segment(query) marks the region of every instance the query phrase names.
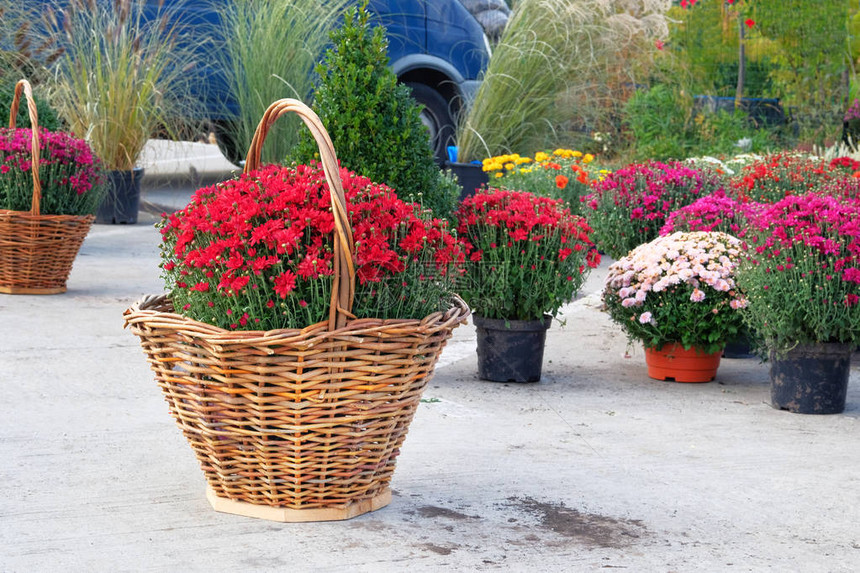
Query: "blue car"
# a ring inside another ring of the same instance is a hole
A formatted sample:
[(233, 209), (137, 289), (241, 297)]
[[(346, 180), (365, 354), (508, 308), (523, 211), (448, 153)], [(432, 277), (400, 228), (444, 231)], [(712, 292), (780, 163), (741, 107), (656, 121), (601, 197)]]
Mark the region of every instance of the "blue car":
[[(453, 142), (458, 114), (464, 103), (470, 100), (480, 84), (480, 77), (490, 58), (490, 44), (482, 26), (460, 0), (370, 0), (368, 9), (373, 16), (373, 22), (385, 26), (388, 40), (390, 65), (400, 82), (411, 87), (413, 96), (423, 107), (421, 119), (428, 129), (434, 154), (440, 163), (447, 157), (446, 147)], [(237, 106), (217, 70), (203, 67), (193, 72), (201, 75), (205, 105), (225, 155), (234, 162), (244, 158), (244, 150), (238, 150), (232, 145), (229, 130), (231, 111), (236, 114)], [(217, 10), (212, 10), (212, 0), (183, 0), (175, 2), (183, 11), (176, 17), (184, 24), (199, 26), (202, 22), (208, 31), (218, 29)]]
[[(399, 81), (411, 87), (414, 98), (424, 106), (422, 120), (429, 130), (435, 155), (442, 160), (455, 132), (455, 121), (462, 106), (475, 92), (490, 55), (490, 45), (481, 25), (467, 8), (468, 0), (370, 0), (369, 7), (374, 22), (386, 26), (389, 45), (390, 64)], [(191, 82), (205, 110), (203, 119), (209, 120), (227, 159), (237, 162), (243, 155), (232, 144), (230, 129), (239, 109), (216, 59), (203, 55), (187, 73), (194, 74)], [(192, 37), (209, 38), (217, 45), (220, 39), (215, 37), (221, 29), (218, 5), (232, 0), (141, 0), (154, 16), (165, 8), (177, 30)], [(63, 6), (68, 0), (18, 0), (42, 11), (47, 6)], [(472, 10), (480, 19), (484, 14), (473, 6)], [(506, 8), (502, 0), (492, 0)]]

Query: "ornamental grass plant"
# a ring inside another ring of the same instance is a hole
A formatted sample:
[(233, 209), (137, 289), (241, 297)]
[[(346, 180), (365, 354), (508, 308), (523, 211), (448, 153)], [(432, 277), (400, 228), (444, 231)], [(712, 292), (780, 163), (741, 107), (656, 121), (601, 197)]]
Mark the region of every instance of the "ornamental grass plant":
[(51, 100), (71, 132), (87, 140), (106, 170), (132, 171), (144, 146), (157, 133), (171, 133), (179, 118), (194, 116), (186, 111), (192, 105), (184, 71), (195, 62), (188, 57), (191, 38), (179, 38), (170, 8), (159, 6), (155, 14), (149, 13), (151, 4), (142, 0), (119, 0), (114, 2), (86, 1), (50, 4), (61, 16), (53, 19), (46, 33), (63, 45), (64, 51), (52, 66)]
[[(89, 215), (96, 211), (103, 197), (103, 178), (99, 162), (86, 142), (63, 132), (51, 132), (40, 128), (39, 133), (40, 164), (39, 171), (41, 185), (40, 214), (45, 215)], [(24, 128), (14, 129), (0, 128), (0, 209), (29, 212), (33, 195), (32, 153), (32, 130)]]
[(616, 3), (603, 0), (520, 0), (516, 5), (491, 58), (480, 88), (458, 125), (457, 141), (460, 160), (467, 162), (524, 149), (554, 148), (579, 136), (584, 144), (592, 140), (589, 133), (615, 131), (613, 119), (617, 114), (618, 95), (628, 86), (637, 83), (637, 75), (644, 72), (656, 38), (665, 38), (668, 33), (665, 15), (671, 3), (664, 0)]
[[(334, 215), (323, 170), (317, 163), (287, 167), (268, 165), (230, 181), (197, 190), (187, 208), (165, 217), (160, 224), (163, 241), (161, 247), (163, 276), (176, 312), (195, 320), (231, 330), (264, 330), (304, 327), (326, 319), (331, 304)], [(443, 221), (429, 218), (417, 205), (401, 201), (391, 189), (342, 168), (340, 172), (356, 248), (356, 293), (352, 313), (358, 317), (419, 319), (450, 306), (457, 266), (463, 262), (463, 252)]]
[(573, 214), (582, 214), (581, 198), (589, 192), (592, 183), (607, 174), (607, 170), (597, 168), (593, 165), (594, 155), (575, 150), (558, 148), (552, 152), (538, 152), (532, 157), (523, 157), (517, 154), (509, 154), (485, 158), (482, 162), (482, 168), (487, 173), (493, 185), (501, 189), (526, 191), (541, 196), (563, 200)]
[(736, 284), (735, 275), (742, 253), (741, 240), (721, 232), (679, 232), (658, 238), (637, 247), (626, 256), (610, 265), (603, 292), (603, 300), (610, 317), (621, 326), (631, 340), (640, 341), (647, 348), (659, 349), (669, 343), (679, 343), (687, 350), (695, 347), (705, 354), (717, 353), (729, 341), (736, 338), (743, 324), (741, 309), (747, 305), (746, 299)]
[(555, 316), (563, 305), (571, 301), (582, 285), (590, 270), (599, 264), (600, 258), (589, 236), (591, 230), (583, 218), (573, 215), (564, 206), (563, 202), (525, 192), (488, 189), (464, 200), (456, 213), (457, 231), (466, 253), (465, 273), (460, 283), (459, 292), (477, 315), (485, 318), (509, 320), (540, 320), (547, 314)]
[(594, 242), (600, 250), (617, 260), (639, 245), (646, 243), (657, 237), (667, 218), (672, 212), (699, 199), (723, 189), (721, 178), (713, 172), (700, 170), (678, 162), (666, 163), (649, 162), (640, 164), (632, 164), (608, 174), (592, 186), (592, 192), (583, 199), (587, 207), (586, 216), (593, 231)]
[(752, 218), (747, 241), (749, 247), (736, 276), (738, 283), (750, 300), (744, 317), (772, 351), (784, 352), (799, 344), (822, 342), (836, 342), (857, 344), (860, 340), (860, 202), (856, 199), (839, 198), (824, 194), (807, 193), (802, 195), (791, 195), (761, 210)]
[[(335, 28), (349, 0), (335, 0), (321, 3), (317, 0), (237, 0), (220, 4), (220, 17), (224, 46), (213, 46), (213, 56), (221, 60), (229, 88), (238, 105), (238, 119), (226, 127), (237, 156), (241, 156), (248, 149), (259, 121), (270, 102), (287, 97), (293, 97), (302, 101), (311, 101), (314, 88), (314, 68), (322, 58), (328, 43), (329, 33)], [(299, 141), (299, 118), (287, 117), (273, 127), (269, 143), (263, 151), (263, 161), (267, 163), (283, 163)]]

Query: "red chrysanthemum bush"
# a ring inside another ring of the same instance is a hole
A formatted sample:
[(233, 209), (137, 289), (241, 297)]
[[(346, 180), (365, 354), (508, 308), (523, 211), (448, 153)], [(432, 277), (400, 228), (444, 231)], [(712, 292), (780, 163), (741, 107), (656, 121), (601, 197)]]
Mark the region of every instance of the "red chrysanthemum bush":
[(591, 230), (584, 218), (572, 215), (562, 202), (524, 192), (490, 189), (468, 198), (462, 202), (456, 214), (458, 234), (466, 250), (465, 274), (459, 291), (475, 314), (486, 318), (516, 320), (537, 320), (548, 314), (555, 315), (563, 304), (570, 302), (583, 283), (588, 272), (599, 264), (600, 258), (589, 236)]
[(834, 163), (802, 155), (787, 153), (779, 153), (766, 156), (744, 167), (731, 181), (730, 190), (735, 198), (744, 203), (753, 202), (773, 204), (790, 195), (801, 195), (846, 176), (845, 167), (839, 162)]
[(860, 201), (821, 194), (805, 194), (788, 197), (755, 213), (751, 220), (747, 238), (748, 252), (737, 273), (737, 281), (748, 297), (747, 319), (751, 326), (767, 343), (769, 347), (778, 351), (787, 350), (799, 343), (831, 342), (860, 343)]
[[(306, 327), (328, 317), (333, 271), (334, 220), (329, 193), (323, 170), (317, 164), (287, 167), (267, 165), (238, 179), (198, 190), (186, 208), (167, 217), (161, 222), (163, 275), (176, 311), (192, 319), (229, 329), (260, 330)], [(463, 251), (442, 221), (429, 218), (418, 206), (398, 199), (393, 190), (342, 168), (340, 171), (355, 243), (356, 294), (352, 312), (357, 317), (394, 318), (421, 318), (448, 306), (459, 265), (463, 260)]]

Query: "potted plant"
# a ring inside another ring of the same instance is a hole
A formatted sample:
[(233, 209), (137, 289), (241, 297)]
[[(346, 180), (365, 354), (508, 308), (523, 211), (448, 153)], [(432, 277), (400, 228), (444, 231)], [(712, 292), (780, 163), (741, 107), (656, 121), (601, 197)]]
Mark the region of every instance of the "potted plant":
[(170, 132), (178, 117), (183, 117), (178, 108), (188, 105), (187, 91), (180, 86), (184, 69), (190, 64), (172, 26), (169, 10), (161, 8), (154, 15), (147, 12), (149, 4), (138, 0), (124, 0), (118, 2), (68, 3), (49, 35), (60, 39), (64, 50), (54, 64), (52, 101), (72, 132), (86, 139), (100, 159), (107, 174), (107, 194), (97, 214), (98, 223), (136, 223), (143, 170), (137, 163), (144, 145), (158, 130)]
[[(12, 102), (10, 128), (0, 130), (0, 292), (16, 294), (50, 294), (63, 292), (76, 255), (92, 224), (94, 213), (101, 199), (102, 183), (99, 162), (86, 142), (63, 132), (50, 132), (39, 127), (37, 109), (29, 83), (23, 79), (16, 84)], [(31, 129), (15, 129), (21, 94), (26, 95)]]
[(456, 213), (457, 230), (467, 252), (466, 268), (460, 292), (473, 310), (478, 334), (478, 372), (481, 379), (496, 381), (535, 382), (540, 380), (546, 331), (562, 306), (573, 299), (591, 268), (599, 264), (600, 258), (589, 237), (590, 229), (583, 218), (572, 215), (560, 201), (538, 196), (525, 192), (488, 189), (464, 200)]
[(738, 272), (738, 284), (748, 293), (749, 306), (745, 313), (747, 321), (768, 346), (771, 364), (771, 403), (776, 408), (798, 413), (823, 414), (838, 413), (844, 410), (852, 351), (860, 340), (860, 229), (860, 205), (857, 198), (849, 199), (820, 194), (806, 194), (786, 197), (756, 214), (752, 219), (748, 237), (749, 251)]
[[(468, 307), (451, 291), (463, 252), (443, 221), (429, 218), (419, 206), (399, 200), (392, 189), (339, 167), (332, 144), (317, 115), (297, 100), (281, 100), (269, 107), (256, 133), (241, 178), (197, 191), (188, 207), (166, 218), (161, 225), (163, 270), (168, 295), (145, 298), (125, 312), (125, 320), (140, 341), (173, 413), (200, 461), (209, 485), (208, 498), (216, 510), (282, 521), (342, 520), (383, 506), (391, 500), (389, 485), (397, 454), (438, 356), (454, 328), (468, 317)], [(278, 117), (294, 111), (306, 122), (318, 143), (321, 164), (260, 167), (260, 151), (269, 128)]]
[(709, 170), (699, 170), (680, 163), (647, 162), (640, 164), (632, 164), (608, 174), (604, 178), (593, 185), (591, 193), (584, 198), (587, 208), (587, 218), (594, 231), (593, 237), (598, 248), (616, 260), (626, 255), (630, 250), (657, 237), (668, 215), (679, 208), (723, 188), (719, 176)]
[(797, 195), (813, 190), (822, 185), (831, 183), (843, 177), (842, 169), (840, 162), (830, 163), (821, 159), (802, 154), (785, 152), (766, 155), (742, 168), (738, 174), (733, 177), (727, 190), (740, 202), (774, 203), (789, 195)]
[(743, 323), (739, 310), (746, 305), (746, 300), (735, 284), (734, 276), (741, 254), (741, 243), (737, 238), (718, 232), (679, 232), (660, 237), (638, 247), (610, 266), (603, 293), (603, 300), (610, 317), (621, 326), (631, 340), (636, 340), (644, 344), (649, 376), (659, 380), (673, 380), (677, 382), (707, 382), (713, 380), (717, 371), (723, 346), (736, 336)]
[[(704, 196), (693, 203), (677, 210), (670, 214), (660, 232), (661, 237), (676, 232), (690, 232), (694, 231), (709, 232), (722, 232), (743, 239), (746, 234), (747, 221), (752, 211), (760, 206), (755, 203), (743, 203), (737, 201), (720, 190), (711, 195)], [(727, 341), (722, 354), (723, 358), (751, 358), (755, 356), (753, 349), (754, 336), (749, 333), (748, 328), (744, 326), (735, 338)]]
[[(320, 82), (314, 93), (314, 109), (325, 124), (343, 165), (348, 168), (395, 189), (399, 196), (427, 207), (438, 217), (450, 219), (461, 189), (451, 175), (437, 168), (432, 150), (428, 144), (428, 132), (421, 119), (421, 108), (412, 96), (409, 86), (398, 83), (397, 76), (389, 67), (388, 48), (384, 27), (371, 25), (371, 15), (365, 1), (347, 10), (343, 24), (329, 35), (333, 47), (327, 51), (324, 61), (316, 67)], [(307, 132), (303, 132), (293, 156), (302, 163), (314, 158), (317, 146)]]
[(503, 189), (528, 191), (537, 195), (564, 200), (571, 212), (578, 215), (582, 214), (582, 197), (588, 193), (593, 183), (607, 175), (609, 170), (593, 168), (594, 155), (579, 151), (559, 148), (551, 152), (538, 152), (533, 157), (523, 157), (518, 154), (508, 154), (486, 158), (482, 161), (482, 168), (492, 180), (494, 186)]

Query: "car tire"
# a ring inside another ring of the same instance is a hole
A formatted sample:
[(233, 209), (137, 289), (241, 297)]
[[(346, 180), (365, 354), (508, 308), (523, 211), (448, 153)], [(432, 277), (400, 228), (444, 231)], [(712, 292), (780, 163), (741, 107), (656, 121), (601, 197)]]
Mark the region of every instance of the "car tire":
[(247, 149), (240, 149), (235, 134), (236, 127), (230, 121), (212, 121), (210, 125), (211, 129), (215, 136), (217, 146), (227, 160), (237, 166), (243, 166), (246, 158)]
[(454, 118), (449, 104), (439, 92), (426, 84), (416, 83), (405, 83), (412, 89), (412, 97), (423, 106), (421, 117), (422, 122), (428, 128), (430, 139), (430, 145), (437, 163), (441, 163), (447, 160), (447, 147), (454, 144), (456, 130)]

